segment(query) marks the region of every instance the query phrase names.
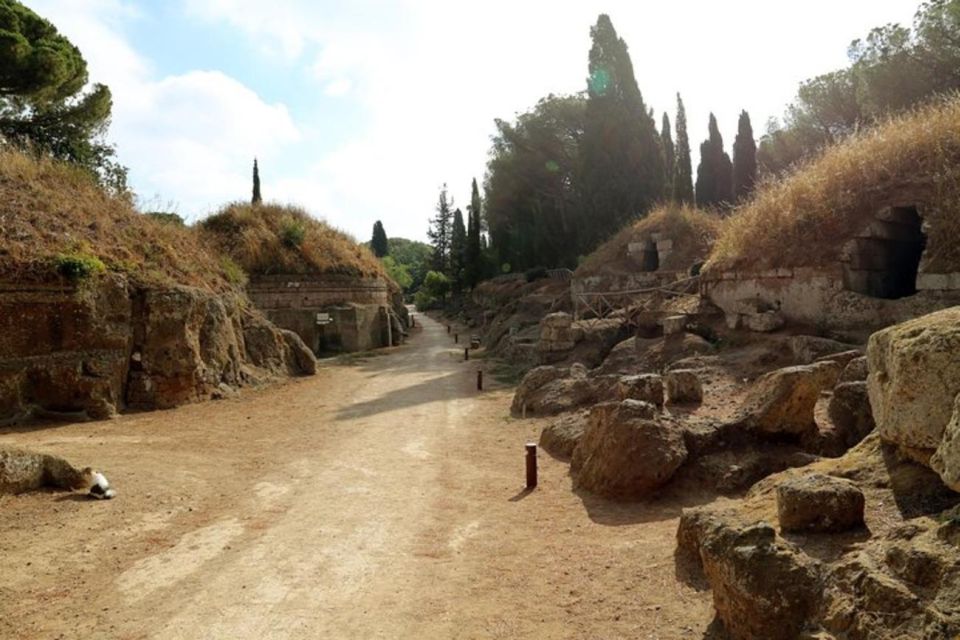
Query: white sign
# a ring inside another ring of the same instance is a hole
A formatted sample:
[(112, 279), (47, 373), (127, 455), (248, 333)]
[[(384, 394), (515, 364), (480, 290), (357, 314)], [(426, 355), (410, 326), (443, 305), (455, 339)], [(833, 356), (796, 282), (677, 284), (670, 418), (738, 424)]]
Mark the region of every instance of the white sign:
[(316, 324), (320, 325), (324, 325), (332, 323), (332, 319), (329, 313), (316, 313)]

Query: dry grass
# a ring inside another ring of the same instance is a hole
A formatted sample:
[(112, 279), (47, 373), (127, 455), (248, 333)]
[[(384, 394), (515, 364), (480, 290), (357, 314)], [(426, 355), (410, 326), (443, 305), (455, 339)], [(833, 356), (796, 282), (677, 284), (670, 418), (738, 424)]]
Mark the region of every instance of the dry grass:
[(350, 236), (312, 217), (301, 208), (272, 204), (252, 205), (234, 202), (199, 224), (203, 234), (248, 273), (254, 275), (277, 273), (303, 274), (318, 273), (387, 277), (380, 263), (366, 247), (359, 244)]
[(13, 150), (0, 148), (0, 276), (46, 280), (57, 276), (58, 266), (66, 260), (94, 265), (99, 261), (109, 271), (126, 273), (136, 281), (149, 285), (180, 283), (216, 290), (228, 290), (233, 284), (219, 257), (208, 248), (194, 230), (160, 222), (136, 212), (130, 201), (109, 196), (85, 173), (69, 165), (47, 159), (38, 159)]
[(932, 272), (960, 271), (960, 215), (960, 97), (955, 96), (891, 120), (832, 148), (784, 180), (761, 186), (753, 200), (737, 210), (726, 224), (709, 259), (707, 270), (758, 270), (782, 267), (823, 266), (839, 260), (844, 243), (867, 226), (880, 207), (917, 204), (928, 227), (928, 238), (923, 267)]
[(656, 209), (645, 217), (629, 224), (587, 257), (577, 269), (576, 276), (583, 277), (601, 273), (630, 272), (637, 270), (636, 264), (628, 257), (629, 244), (643, 241), (652, 233), (658, 232), (674, 241), (674, 249), (665, 262), (660, 265), (661, 270), (678, 270), (687, 269), (695, 262), (706, 258), (724, 222), (716, 215), (692, 207), (680, 206), (663, 206)]

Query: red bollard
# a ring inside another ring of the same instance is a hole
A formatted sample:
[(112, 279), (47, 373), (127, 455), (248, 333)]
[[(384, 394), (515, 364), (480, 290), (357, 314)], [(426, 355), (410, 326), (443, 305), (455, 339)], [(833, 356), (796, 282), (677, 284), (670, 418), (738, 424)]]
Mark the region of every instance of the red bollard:
[(537, 454), (537, 445), (534, 443), (526, 443), (526, 487), (529, 491), (533, 489), (538, 485)]

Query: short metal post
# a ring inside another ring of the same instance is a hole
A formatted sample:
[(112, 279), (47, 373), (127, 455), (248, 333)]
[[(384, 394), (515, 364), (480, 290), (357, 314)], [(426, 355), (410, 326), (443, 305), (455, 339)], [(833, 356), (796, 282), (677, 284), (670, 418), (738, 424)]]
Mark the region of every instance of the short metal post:
[(446, 326), (447, 332), (449, 335), (451, 332), (451, 327), (449, 324)]
[(469, 348), (465, 348), (464, 351), (464, 361), (469, 361)]
[(538, 485), (537, 453), (537, 445), (534, 443), (526, 443), (526, 489), (533, 489)]
[(522, 419), (526, 419), (527, 407), (527, 406), (526, 402), (522, 402)]
[(458, 334), (454, 334), (455, 345), (456, 344), (457, 344), (459, 340), (458, 341), (459, 336)]
[(482, 370), (478, 370), (477, 375), (477, 388), (478, 392), (483, 390), (483, 372)]

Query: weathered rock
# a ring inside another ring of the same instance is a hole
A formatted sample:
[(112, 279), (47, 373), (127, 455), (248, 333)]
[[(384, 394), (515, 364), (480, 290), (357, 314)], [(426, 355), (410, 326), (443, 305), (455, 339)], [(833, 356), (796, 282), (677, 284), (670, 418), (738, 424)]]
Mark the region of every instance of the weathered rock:
[(819, 606), (819, 565), (792, 545), (776, 538), (775, 530), (765, 522), (746, 526), (698, 510), (684, 510), (678, 531), (678, 552), (681, 556), (699, 558), (700, 565), (711, 587), (717, 616), (733, 640), (794, 640)]
[(861, 356), (850, 360), (844, 368), (839, 379), (839, 383), (850, 382), (866, 382), (868, 374), (868, 365), (866, 356)]
[(703, 397), (702, 384), (696, 372), (688, 369), (678, 369), (667, 372), (664, 377), (666, 392), (666, 403), (671, 404), (696, 403), (701, 402)]
[(857, 444), (875, 428), (866, 382), (842, 382), (835, 387), (828, 408), (828, 413), (837, 430), (841, 440), (848, 448)]
[(938, 473), (945, 484), (954, 490), (960, 492), (960, 393), (955, 400), (954, 409), (951, 419), (945, 428), (943, 437), (940, 444), (930, 459), (930, 467)]
[(65, 460), (56, 456), (15, 449), (0, 449), (0, 494), (15, 494), (47, 487), (70, 490), (83, 488), (87, 485), (82, 473)]
[(759, 313), (745, 316), (744, 322), (747, 328), (755, 332), (773, 332), (783, 327), (786, 323), (784, 318), (779, 312), (773, 311), (766, 311)]
[(626, 376), (619, 378), (618, 389), (619, 399), (624, 400), (630, 399), (647, 402), (657, 406), (662, 406), (664, 402), (664, 390), (662, 377), (655, 374), (643, 374), (632, 376)]
[(864, 526), (864, 494), (852, 481), (819, 474), (807, 474), (782, 481), (777, 487), (777, 509), (781, 530), (792, 532), (806, 531), (815, 532), (840, 532)]
[(582, 436), (588, 420), (589, 412), (581, 410), (581, 412), (565, 415), (545, 427), (540, 436), (539, 445), (550, 454), (561, 459), (569, 459)]
[(854, 349), (852, 345), (826, 338), (814, 336), (798, 335), (790, 338), (790, 348), (796, 361), (802, 364), (808, 364), (825, 357), (843, 352), (849, 352)]
[(687, 453), (680, 428), (663, 418), (655, 416), (656, 408), (649, 403), (633, 400), (626, 400), (617, 404), (608, 403), (594, 408), (591, 412), (584, 434), (574, 451), (571, 469), (575, 472), (576, 485), (603, 496), (625, 499), (637, 499), (647, 497), (670, 480), (675, 472), (686, 459)]
[(840, 366), (832, 362), (823, 362), (810, 365), (788, 367), (770, 372), (759, 378), (748, 393), (739, 413), (741, 421), (750, 429), (767, 434), (788, 434), (799, 435), (816, 429), (814, 410), (821, 391), (832, 388), (840, 375)]
[(869, 367), (868, 388), (874, 418), (881, 437), (889, 443), (919, 449), (935, 449), (940, 446), (946, 426), (951, 419), (955, 400), (960, 388), (960, 306), (924, 316), (880, 331), (870, 337), (867, 354)]
[(298, 334), (288, 330), (279, 330), (286, 349), (286, 355), (285, 360), (292, 375), (315, 375), (317, 368), (317, 361), (315, 356), (311, 350), (305, 344)]
[(525, 406), (527, 416), (546, 416), (555, 415), (586, 405), (606, 401), (616, 397), (618, 380), (618, 376), (588, 376), (585, 368), (581, 365), (576, 364), (568, 368), (546, 366), (534, 368), (522, 380), (515, 393), (511, 408), (512, 415), (523, 416)]
[(547, 353), (569, 351), (575, 346), (576, 338), (572, 329), (573, 319), (570, 314), (562, 312), (547, 314), (540, 322), (540, 338), (538, 344), (538, 352)]
[(677, 315), (663, 318), (662, 323), (664, 335), (673, 335), (683, 333), (685, 329), (687, 321), (687, 317), (684, 315)]

